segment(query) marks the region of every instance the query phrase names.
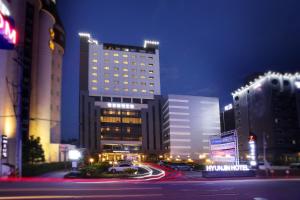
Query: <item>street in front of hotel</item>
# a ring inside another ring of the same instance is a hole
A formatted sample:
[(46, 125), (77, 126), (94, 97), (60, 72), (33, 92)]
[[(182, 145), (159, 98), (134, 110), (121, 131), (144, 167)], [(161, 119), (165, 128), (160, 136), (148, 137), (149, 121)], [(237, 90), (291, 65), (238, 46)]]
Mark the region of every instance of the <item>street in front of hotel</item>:
[(143, 199), (164, 199), (168, 200), (179, 199), (228, 200), (280, 200), (284, 199), (293, 200), (300, 200), (300, 195), (299, 191), (300, 185), (300, 179), (292, 179), (251, 179), (245, 180), (241, 179), (233, 180), (212, 180), (190, 181), (181, 179), (166, 181), (146, 181), (131, 183), (129, 184), (125, 181), (81, 182), (50, 182), (44, 183), (28, 182), (25, 184), (22, 182), (0, 182), (0, 199), (76, 199), (130, 199), (134, 200)]

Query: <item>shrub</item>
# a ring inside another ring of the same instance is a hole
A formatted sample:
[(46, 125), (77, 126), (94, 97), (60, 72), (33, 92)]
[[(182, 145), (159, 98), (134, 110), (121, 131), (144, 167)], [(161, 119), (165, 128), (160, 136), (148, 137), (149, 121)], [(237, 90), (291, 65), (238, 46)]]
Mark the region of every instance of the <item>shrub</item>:
[(54, 162), (52, 163), (32, 164), (23, 164), (22, 168), (23, 170), (23, 171), (22, 175), (25, 177), (39, 176), (39, 175), (50, 172), (55, 171), (66, 169), (70, 169), (71, 167), (71, 163), (69, 162)]
[(87, 165), (81, 168), (80, 171), (83, 177), (101, 177), (103, 173), (108, 171), (108, 168), (112, 165), (110, 165), (107, 163), (94, 163), (96, 164), (88, 165)]
[(197, 171), (200, 170), (198, 171), (202, 170), (205, 170), (205, 165), (201, 164), (194, 164), (193, 169)]
[(126, 174), (134, 174), (138, 171), (136, 169), (128, 168), (127, 170), (126, 168), (123, 172)]

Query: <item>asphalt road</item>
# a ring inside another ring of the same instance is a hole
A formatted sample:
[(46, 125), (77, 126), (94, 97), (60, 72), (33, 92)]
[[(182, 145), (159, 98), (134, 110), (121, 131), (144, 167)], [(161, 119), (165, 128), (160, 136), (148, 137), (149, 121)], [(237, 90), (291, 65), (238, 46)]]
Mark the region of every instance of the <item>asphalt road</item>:
[(212, 199), (229, 200), (286, 200), (300, 200), (300, 179), (276, 179), (261, 180), (253, 179), (251, 180), (229, 180), (207, 181), (161, 181), (139, 182), (132, 183), (120, 182), (88, 182), (84, 183), (80, 182), (62, 182), (58, 183), (54, 182), (45, 183), (17, 182), (4, 182), (0, 183), (0, 200), (5, 199), (128, 199), (133, 200), (148, 199), (153, 200), (157, 199), (180, 200)]

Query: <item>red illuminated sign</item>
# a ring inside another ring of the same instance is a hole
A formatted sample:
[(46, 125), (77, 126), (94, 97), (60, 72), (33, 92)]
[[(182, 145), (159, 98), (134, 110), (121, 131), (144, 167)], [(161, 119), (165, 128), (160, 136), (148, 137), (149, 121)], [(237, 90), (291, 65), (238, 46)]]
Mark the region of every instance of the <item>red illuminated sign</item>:
[(9, 21), (5, 19), (5, 18), (0, 12), (0, 35), (1, 35), (6, 39), (8, 43), (12, 44), (16, 44), (17, 40), (17, 33), (15, 28), (13, 28)]

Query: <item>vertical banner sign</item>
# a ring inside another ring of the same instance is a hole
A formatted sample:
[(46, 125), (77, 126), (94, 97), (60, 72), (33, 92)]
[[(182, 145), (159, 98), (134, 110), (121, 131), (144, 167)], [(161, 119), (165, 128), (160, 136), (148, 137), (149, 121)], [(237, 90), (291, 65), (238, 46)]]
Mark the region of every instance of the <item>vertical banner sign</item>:
[(6, 135), (2, 135), (1, 142), (1, 157), (2, 159), (6, 159), (8, 156), (8, 142), (7, 137)]
[(254, 135), (250, 135), (249, 140), (249, 156), (250, 160), (249, 158), (250, 164), (251, 166), (255, 166), (257, 165), (256, 150), (256, 137)]

